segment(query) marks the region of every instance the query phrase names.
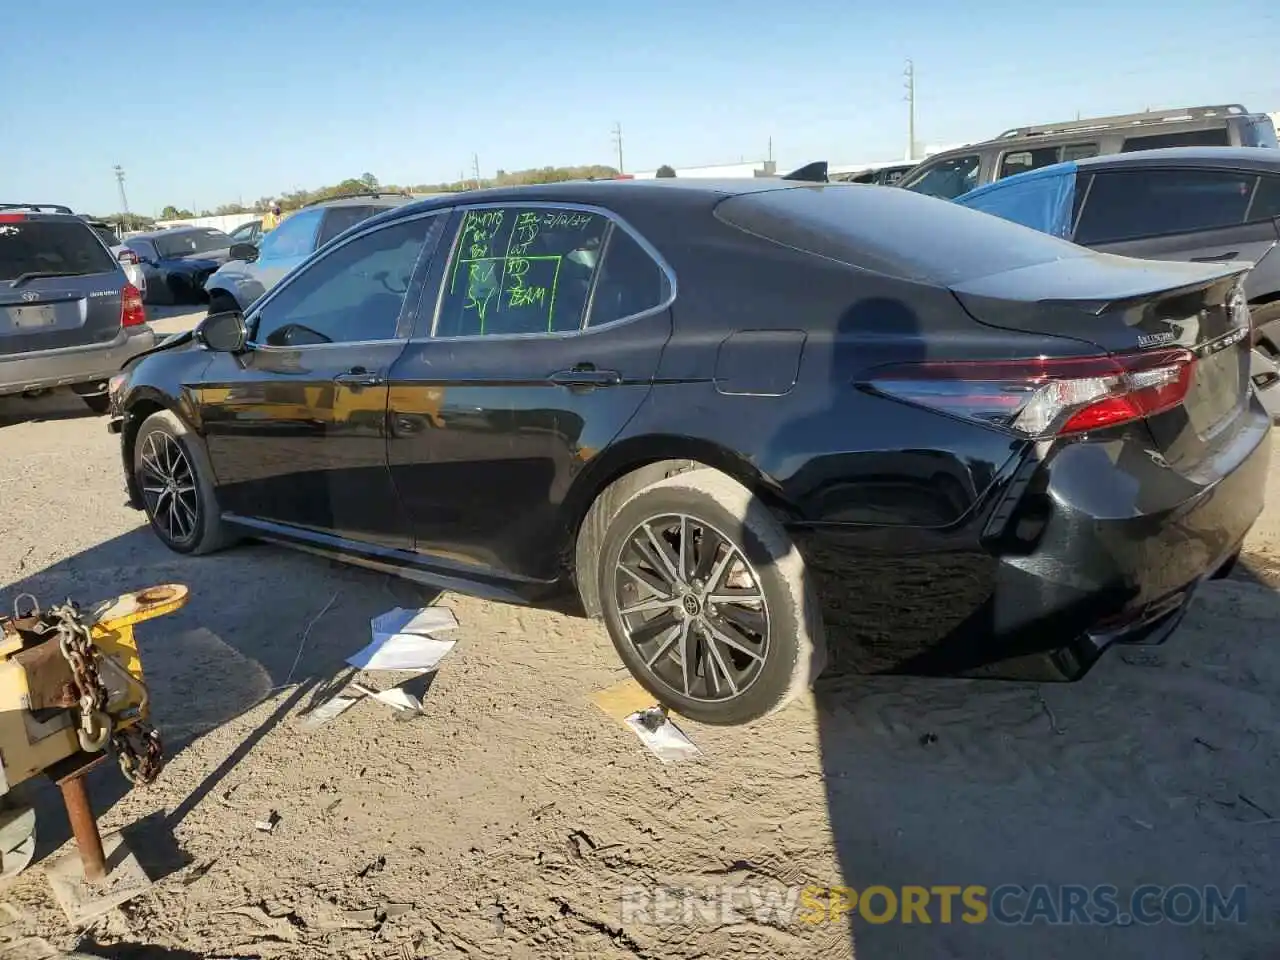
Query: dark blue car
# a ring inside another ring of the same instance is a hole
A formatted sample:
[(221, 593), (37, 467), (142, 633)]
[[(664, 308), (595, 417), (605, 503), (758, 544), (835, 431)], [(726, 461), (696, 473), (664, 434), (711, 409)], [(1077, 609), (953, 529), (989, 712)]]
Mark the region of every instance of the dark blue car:
[(200, 303), (207, 299), (204, 289), (206, 279), (228, 261), (232, 242), (229, 235), (216, 229), (204, 227), (181, 227), (131, 236), (126, 242), (126, 249), (136, 256), (146, 278), (146, 302), (156, 304)]

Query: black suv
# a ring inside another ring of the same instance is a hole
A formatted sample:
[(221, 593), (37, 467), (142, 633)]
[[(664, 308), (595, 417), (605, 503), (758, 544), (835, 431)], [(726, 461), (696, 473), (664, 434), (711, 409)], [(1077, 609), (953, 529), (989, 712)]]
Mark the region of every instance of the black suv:
[(944, 199), (954, 199), (970, 190), (1003, 178), (1058, 163), (1094, 157), (1172, 147), (1197, 146), (1277, 147), (1276, 131), (1268, 114), (1251, 112), (1237, 104), (1173, 109), (1009, 129), (992, 140), (939, 153), (922, 162), (900, 180), (900, 187)]
[(286, 274), (331, 239), (371, 216), (412, 200), (412, 196), (405, 193), (370, 192), (331, 198), (306, 205), (288, 216), (274, 229), (262, 235), (259, 244), (238, 243), (231, 248), (232, 260), (207, 278), (204, 288), (209, 298), (209, 313), (215, 313), (230, 309), (245, 309), (278, 283)]

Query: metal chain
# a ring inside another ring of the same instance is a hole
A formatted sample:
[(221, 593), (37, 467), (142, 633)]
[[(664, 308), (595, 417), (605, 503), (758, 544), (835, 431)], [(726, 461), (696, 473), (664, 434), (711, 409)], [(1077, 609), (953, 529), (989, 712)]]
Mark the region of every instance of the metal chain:
[(80, 726), (78, 736), (81, 747), (88, 752), (98, 752), (106, 747), (112, 731), (112, 721), (106, 710), (109, 694), (99, 674), (97, 663), (98, 650), (92, 641), (89, 629), (82, 621), (78, 607), (69, 600), (64, 604), (51, 607), (46, 616), (53, 621), (61, 653), (71, 667), (80, 709)]
[(125, 777), (135, 786), (149, 785), (156, 779), (164, 765), (162, 744), (159, 732), (148, 723), (140, 720), (125, 730), (114, 730), (114, 720), (107, 712), (109, 693), (98, 671), (98, 650), (76, 604), (69, 600), (65, 604), (52, 607), (46, 616), (58, 635), (59, 648), (71, 668), (80, 708), (80, 728), (77, 732), (81, 747), (88, 752), (98, 752), (110, 745)]

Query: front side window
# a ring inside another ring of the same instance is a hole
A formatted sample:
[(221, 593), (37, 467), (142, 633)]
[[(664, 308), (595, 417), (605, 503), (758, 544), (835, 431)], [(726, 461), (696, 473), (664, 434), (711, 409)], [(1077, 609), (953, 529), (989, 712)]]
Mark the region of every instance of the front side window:
[(181, 231), (168, 235), (163, 235), (155, 239), (162, 258), (177, 258), (222, 249), (230, 246), (231, 238), (221, 231), (211, 229)]
[(438, 217), (423, 217), (388, 225), (344, 244), (306, 267), (262, 307), (255, 322), (255, 342), (271, 346), (296, 346), (390, 339), (395, 338), (399, 316), (419, 255)]
[(604, 215), (569, 209), (512, 206), (499, 208), (472, 209), (464, 211), (452, 261), (446, 269), (443, 300), (433, 335), (439, 337), (564, 332), (580, 329), (609, 221)]
[(1247, 216), (1249, 221), (1280, 218), (1280, 176), (1268, 175), (1262, 175), (1260, 180)]
[(1004, 154), (1001, 160), (998, 179), (1051, 165), (1058, 162), (1061, 148), (1055, 147), (1043, 147), (1038, 149), (1011, 151)]
[(274, 229), (264, 236), (260, 250), (260, 259), (265, 260), (297, 258), (304, 257), (312, 252), (319, 222), (324, 213), (323, 209), (312, 209), (298, 212), (287, 218)]
[(980, 167), (980, 157), (975, 154), (944, 160), (913, 176), (910, 182), (904, 182), (903, 186), (912, 191), (943, 199), (953, 199), (969, 191), (977, 186)]
[(1074, 242), (1087, 245), (1226, 227), (1243, 223), (1253, 192), (1257, 175), (1227, 171), (1191, 170), (1131, 170), (1102, 172), (1095, 176), (1080, 217)]

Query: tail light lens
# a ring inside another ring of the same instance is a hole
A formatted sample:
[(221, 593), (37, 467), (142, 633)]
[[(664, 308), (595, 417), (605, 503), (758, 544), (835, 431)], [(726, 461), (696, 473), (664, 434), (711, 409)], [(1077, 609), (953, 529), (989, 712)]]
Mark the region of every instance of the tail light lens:
[(1114, 426), (1153, 415), (1181, 404), (1193, 383), (1196, 359), (1189, 350), (1172, 349), (1131, 354), (1077, 358), (1038, 358), (1016, 361), (945, 361), (895, 365), (876, 370), (866, 385), (877, 393), (958, 416), (1008, 428), (1028, 437), (1054, 436)]
[(26, 216), (22, 214), (17, 214), (5, 213), (0, 215), (0, 223), (14, 223), (26, 221)]
[(121, 318), (120, 322), (122, 327), (135, 327), (146, 323), (146, 315), (142, 297), (138, 289), (131, 284), (126, 284), (121, 291)]
[(129, 249), (122, 249), (117, 256), (118, 261), (123, 264), (132, 265), (136, 265), (140, 262), (136, 253)]

